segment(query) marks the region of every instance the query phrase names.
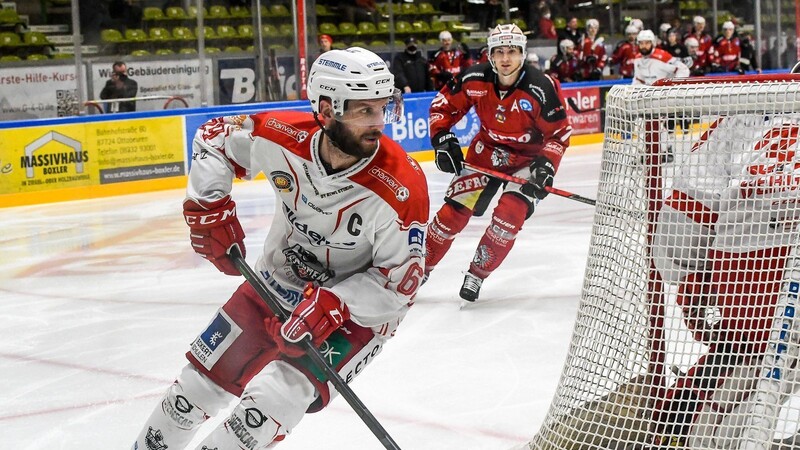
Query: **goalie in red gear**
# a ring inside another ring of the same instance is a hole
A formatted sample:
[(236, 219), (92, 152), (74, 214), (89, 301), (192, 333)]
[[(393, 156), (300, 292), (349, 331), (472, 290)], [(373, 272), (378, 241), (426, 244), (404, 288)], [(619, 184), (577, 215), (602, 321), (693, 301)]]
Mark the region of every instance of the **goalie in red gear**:
[(244, 254), (244, 235), (231, 194), (233, 178), (254, 178), (263, 172), (275, 195), (276, 214), (254, 269), (290, 315), (285, 324), (279, 321), (247, 281), (242, 284), (191, 344), (186, 365), (150, 415), (133, 448), (182, 450), (209, 418), (234, 402), (231, 414), (204, 438), (198, 448), (235, 449), (264, 449), (289, 435), (306, 413), (324, 409), (335, 392), (309, 361), (299, 341), (310, 340), (348, 383), (380, 352), (384, 342), (392, 336), (412, 304), (424, 272), (424, 226), (429, 216), (428, 185), (421, 169), (398, 144), (382, 134), (385, 124), (402, 118), (402, 98), (384, 61), (372, 52), (359, 48), (326, 51), (312, 66), (308, 78), (308, 93), (313, 113), (282, 111), (217, 118), (206, 123), (196, 132), (184, 212), (193, 249), (229, 276), (238, 274), (227, 255), (234, 245)]
[[(656, 420), (660, 423), (655, 444), (679, 444), (694, 448), (733, 448), (721, 443), (736, 437), (733, 427), (717, 427), (723, 416), (740, 407), (757, 381), (759, 362), (765, 351), (780, 294), (788, 257), (795, 242), (800, 215), (798, 193), (800, 186), (800, 156), (797, 152), (800, 133), (800, 117), (737, 115), (717, 119), (693, 146), (673, 182), (672, 191), (661, 208), (653, 244), (655, 264), (663, 281), (677, 286), (677, 303), (682, 309), (684, 322), (697, 341), (709, 347), (708, 351), (668, 389), (664, 400), (657, 404)], [(684, 443), (686, 434), (693, 437)]]
[[(571, 132), (558, 82), (525, 63), (527, 38), (516, 25), (498, 25), (491, 31), (488, 41), (490, 63), (473, 66), (439, 92), (430, 106), (430, 130), (438, 169), (455, 174), (446, 193), (445, 204), (429, 224), (426, 248), (426, 270), (429, 274), (449, 249), (455, 237), (466, 225), (472, 215), (482, 215), (498, 189), (502, 189), (500, 200), (493, 212), (492, 221), (479, 243), (459, 294), (467, 301), (476, 301), (482, 282), (500, 265), (513, 246), (515, 238), (539, 201), (546, 196), (545, 186), (551, 185), (561, 159), (568, 145)], [(464, 157), (459, 142), (450, 129), (474, 106), (482, 127), (470, 144), (466, 157), (468, 163), (530, 180), (526, 185), (502, 182), (463, 168)]]

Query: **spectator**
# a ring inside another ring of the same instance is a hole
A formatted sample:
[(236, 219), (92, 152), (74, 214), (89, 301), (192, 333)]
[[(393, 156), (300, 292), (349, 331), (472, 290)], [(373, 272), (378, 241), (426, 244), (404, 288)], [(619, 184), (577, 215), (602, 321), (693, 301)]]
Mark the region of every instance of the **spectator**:
[(628, 79), (633, 78), (634, 70), (633, 62), (638, 51), (635, 43), (637, 35), (639, 31), (634, 25), (628, 25), (625, 30), (626, 36), (626, 40), (620, 41), (615, 48), (610, 61), (611, 65), (619, 65), (618, 71), (622, 78)]
[(484, 46), (480, 48), (479, 53), (477, 64), (480, 64), (489, 62), (488, 49), (488, 45), (484, 45)]
[[(138, 90), (138, 83), (134, 80), (128, 77), (126, 64), (121, 61), (113, 62), (111, 76), (100, 93), (100, 98), (104, 100), (123, 99), (130, 99), (136, 97)], [(123, 101), (111, 102), (107, 105), (106, 112), (131, 112), (136, 110), (136, 103), (134, 99), (127, 101)]]
[(433, 90), (433, 84), (431, 79), (428, 75), (428, 64), (427, 60), (419, 48), (418, 42), (415, 37), (408, 37), (405, 41), (406, 46), (404, 51), (397, 54), (391, 67), (392, 71), (395, 76), (395, 86), (405, 93), (431, 91)]
[(495, 23), (499, 19), (503, 17), (503, 4), (501, 0), (486, 0), (480, 7), (478, 17), (480, 29), (484, 31), (493, 28)]
[(322, 34), (318, 36), (318, 40), (320, 51), (320, 55), (332, 49), (333, 39), (330, 35)]
[(580, 76), (582, 80), (588, 80), (595, 81), (602, 79), (602, 74), (607, 62), (607, 56), (604, 44), (604, 38), (597, 36), (599, 29), (599, 21), (595, 19), (589, 19), (586, 23), (586, 33), (582, 40), (580, 51)]
[(465, 52), (453, 45), (453, 39), (451, 33), (447, 31), (442, 31), (439, 36), (442, 46), (433, 56), (429, 62), (428, 74), (433, 80), (434, 89), (438, 91), (445, 86), (447, 82), (458, 75), (473, 63), (470, 54)]
[(349, 5), (343, 6), (344, 18), (348, 21), (353, 23), (366, 22), (370, 22), (377, 24), (380, 17), (380, 13), (377, 10), (376, 0), (355, 0), (354, 5)]
[(689, 67), (692, 61), (692, 60), (685, 45), (679, 41), (679, 30), (671, 28), (667, 32), (665, 41), (659, 46), (673, 56), (679, 58)]
[(526, 62), (532, 67), (538, 70), (541, 70), (540, 63), (540, 58), (536, 53), (532, 52), (528, 52), (526, 56)]
[(737, 34), (736, 36), (734, 24), (730, 21), (725, 21), (722, 26), (722, 33), (715, 38), (713, 50), (715, 59), (718, 63), (719, 71), (724, 72), (740, 71), (741, 42)]
[(550, 59), (550, 66), (547, 72), (550, 76), (562, 82), (570, 82), (577, 81), (580, 75), (579, 68), (579, 61), (575, 53), (575, 44), (569, 39), (562, 39), (559, 44), (559, 51)]
[(558, 39), (558, 34), (554, 25), (549, 8), (544, 8), (539, 20), (539, 37), (542, 39)]
[(755, 71), (760, 74), (761, 70), (758, 64), (756, 51), (753, 40), (752, 34), (748, 31), (743, 31), (741, 34), (741, 39), (740, 44), (741, 48), (740, 63), (740, 72)]
[(558, 37), (557, 37), (559, 44), (565, 39), (570, 39), (573, 43), (575, 48), (580, 48), (581, 44), (582, 36), (578, 29), (578, 21), (577, 17), (573, 16), (569, 18), (569, 19), (564, 29), (558, 31)]
[(631, 20), (629, 24), (633, 26), (637, 29), (637, 34), (644, 29), (644, 25), (642, 20), (637, 18), (635, 18)]
[(659, 27), (659, 33), (658, 37), (659, 41), (659, 46), (661, 47), (667, 42), (668, 36), (667, 36), (670, 29), (672, 28), (670, 24), (665, 22), (666, 23), (662, 23)]
[(100, 29), (115, 28), (116, 24), (110, 15), (109, 6), (107, 0), (83, 0), (79, 2), (79, 17), (84, 44), (100, 44)]
[(687, 37), (693, 37), (697, 40), (699, 45), (697, 51), (698, 58), (702, 60), (708, 65), (710, 66), (711, 59), (708, 53), (711, 49), (713, 45), (713, 40), (710, 34), (705, 31), (706, 20), (701, 16), (695, 16), (693, 20), (693, 28), (682, 38), (685, 44)]

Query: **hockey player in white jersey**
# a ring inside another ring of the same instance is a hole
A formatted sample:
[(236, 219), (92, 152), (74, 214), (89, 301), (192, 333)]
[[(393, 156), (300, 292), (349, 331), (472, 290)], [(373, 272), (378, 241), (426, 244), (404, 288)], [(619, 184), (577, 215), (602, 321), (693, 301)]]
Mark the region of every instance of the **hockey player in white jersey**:
[(687, 77), (690, 75), (689, 68), (678, 58), (674, 57), (666, 51), (657, 47), (657, 40), (654, 34), (651, 30), (643, 30), (638, 33), (636, 40), (638, 51), (633, 61), (634, 69), (633, 85), (639, 84), (652, 85), (656, 81), (661, 79)]
[(393, 141), (382, 134), (385, 122), (402, 118), (402, 98), (383, 59), (361, 47), (327, 52), (316, 60), (310, 71), (307, 88), (313, 114), (282, 111), (219, 118), (209, 121), (197, 131), (193, 144), (193, 158), (184, 210), (193, 249), (226, 274), (239, 275), (226, 254), (235, 245), (244, 254), (244, 235), (230, 194), (234, 177), (250, 179), (263, 172), (276, 195), (275, 218), (255, 267), (292, 316), (283, 324), (271, 313), (248, 282), (243, 283), (190, 346), (187, 363), (147, 421), (132, 448), (183, 450), (206, 420), (238, 400), (229, 417), (205, 437), (198, 449), (264, 449), (284, 439), (307, 413), (323, 409), (335, 393), (306, 360), (298, 341), (309, 337), (348, 383), (373, 360), (410, 308), (424, 272), (424, 232), (429, 212), (427, 185), (422, 169)]
[(672, 187), (660, 210), (653, 244), (654, 262), (663, 281), (677, 286), (677, 301), (682, 310), (684, 322), (696, 340), (709, 347), (707, 352), (667, 390), (665, 399), (657, 405), (656, 421), (660, 422), (655, 444), (693, 448), (737, 448), (731, 428), (719, 427), (725, 415), (736, 409), (752, 390), (758, 380), (761, 356), (765, 351), (792, 247), (797, 244), (800, 213), (800, 156), (797, 152), (800, 133), (800, 116), (735, 115), (716, 119), (694, 145), (673, 181)]

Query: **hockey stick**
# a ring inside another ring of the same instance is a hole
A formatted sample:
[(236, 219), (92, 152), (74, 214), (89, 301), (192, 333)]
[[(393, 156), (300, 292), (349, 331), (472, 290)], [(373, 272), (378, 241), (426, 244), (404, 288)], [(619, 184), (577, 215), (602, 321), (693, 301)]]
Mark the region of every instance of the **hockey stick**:
[(581, 109), (577, 104), (574, 98), (571, 97), (567, 97), (567, 102), (574, 111), (579, 114), (600, 111), (604, 108), (601, 107), (597, 107), (588, 109)]
[[(384, 446), (388, 450), (400, 450), (400, 448), (387, 432), (341, 377), (335, 369), (329, 365), (318, 349), (313, 345), (310, 339), (304, 339), (299, 344), (304, 349), (314, 365), (325, 374), (328, 379), (361, 419)], [(236, 246), (230, 248), (229, 255), (230, 259), (243, 276), (252, 286), (272, 312), (284, 323), (290, 315), (283, 309), (275, 296), (267, 287), (256, 273), (247, 263)]]
[[(488, 176), (523, 185), (528, 184), (528, 180), (489, 169), (486, 169), (466, 162), (463, 163), (464, 167), (475, 172), (481, 173)], [(545, 190), (549, 193), (594, 206), (596, 205), (596, 200), (581, 196), (570, 192), (555, 188), (546, 185)]]

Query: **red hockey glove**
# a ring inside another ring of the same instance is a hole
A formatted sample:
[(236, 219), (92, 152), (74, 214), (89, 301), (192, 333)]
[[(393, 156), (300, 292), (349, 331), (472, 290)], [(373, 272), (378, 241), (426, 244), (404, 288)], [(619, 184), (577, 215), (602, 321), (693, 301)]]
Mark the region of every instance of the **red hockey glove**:
[(243, 240), (245, 236), (236, 214), (236, 204), (227, 196), (214, 202), (202, 205), (193, 200), (185, 200), (184, 205), (184, 217), (190, 228), (190, 237), (193, 249), (199, 254), (211, 262), (222, 272), (228, 275), (239, 276), (239, 272), (228, 257), (228, 250), (234, 246), (238, 246), (243, 258), (246, 254)]
[(264, 325), (268, 334), (276, 344), (280, 352), (290, 358), (299, 358), (305, 354), (305, 350), (301, 347), (286, 341), (282, 335), (281, 330), (283, 323), (276, 317), (272, 316), (264, 319)]
[(282, 325), (281, 332), (284, 339), (291, 343), (297, 343), (306, 338), (310, 338), (314, 346), (318, 347), (337, 329), (350, 317), (348, 309), (338, 296), (329, 290), (308, 285), (304, 293), (305, 299), (298, 304), (287, 321)]

